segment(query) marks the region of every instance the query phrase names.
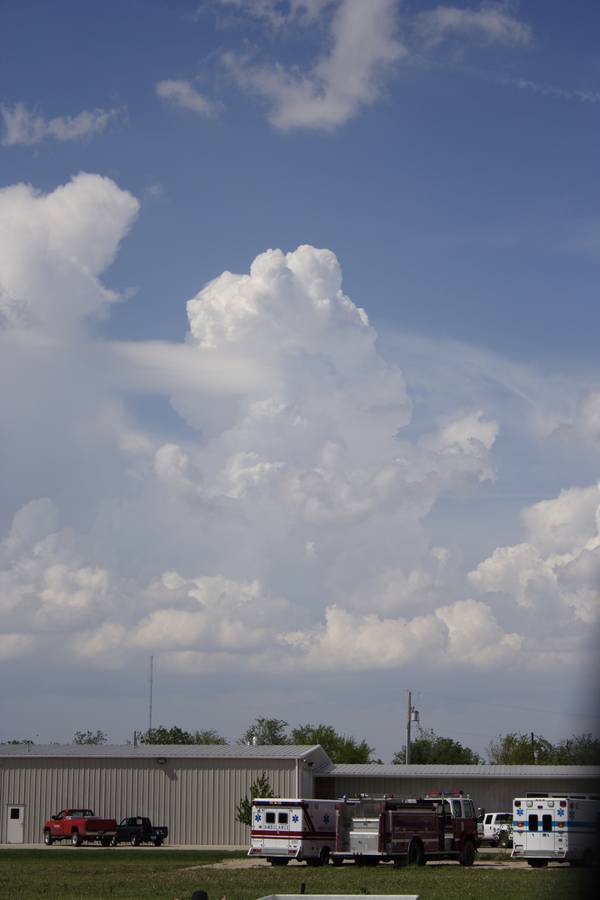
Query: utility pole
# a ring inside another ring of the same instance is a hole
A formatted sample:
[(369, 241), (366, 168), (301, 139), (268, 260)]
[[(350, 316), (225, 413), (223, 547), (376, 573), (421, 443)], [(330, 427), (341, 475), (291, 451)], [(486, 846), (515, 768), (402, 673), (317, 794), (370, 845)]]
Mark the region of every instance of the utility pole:
[(410, 765), (410, 753), (411, 731), (411, 693), (409, 689), (407, 692), (407, 709), (406, 732), (405, 759), (405, 764)]
[(412, 705), (411, 691), (407, 690), (407, 708), (406, 731), (405, 765), (410, 765), (411, 731), (411, 722), (419, 723), (419, 712)]
[(151, 654), (150, 659), (149, 689), (149, 708), (148, 731), (151, 732), (152, 730), (152, 717), (153, 695), (153, 657)]

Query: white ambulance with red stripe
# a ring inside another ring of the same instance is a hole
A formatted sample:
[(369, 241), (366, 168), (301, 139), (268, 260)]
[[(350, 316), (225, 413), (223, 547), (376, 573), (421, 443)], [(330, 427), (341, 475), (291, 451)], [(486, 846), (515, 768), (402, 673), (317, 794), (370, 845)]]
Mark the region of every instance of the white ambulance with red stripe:
[(336, 839), (336, 805), (340, 801), (307, 799), (255, 798), (252, 802), (251, 844), (248, 855), (252, 857), (266, 857), (272, 865), (286, 865), (290, 859), (304, 860), (310, 865), (316, 866), (326, 864), (329, 860), (330, 853), (334, 851)]
[(536, 794), (528, 793), (513, 800), (513, 844), (512, 857), (526, 860), (531, 867), (545, 867), (549, 861), (569, 861), (575, 865), (590, 866), (600, 859), (600, 798), (594, 795)]

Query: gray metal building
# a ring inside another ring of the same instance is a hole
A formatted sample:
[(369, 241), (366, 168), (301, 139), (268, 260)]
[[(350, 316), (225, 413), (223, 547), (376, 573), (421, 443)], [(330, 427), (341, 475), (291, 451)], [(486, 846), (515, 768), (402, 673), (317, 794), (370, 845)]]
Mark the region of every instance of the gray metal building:
[(322, 798), (334, 798), (362, 793), (379, 795), (386, 794), (408, 797), (424, 796), (433, 789), (443, 790), (460, 789), (471, 796), (476, 806), (491, 811), (510, 811), (514, 798), (531, 791), (600, 794), (600, 766), (474, 765), (346, 765), (338, 764), (320, 770), (315, 783), (316, 796)]
[(0, 843), (42, 842), (42, 827), (48, 817), (63, 808), (86, 807), (103, 816), (113, 816), (118, 820), (127, 815), (148, 815), (154, 823), (169, 826), (169, 843), (226, 846), (243, 846), (247, 844), (247, 829), (236, 820), (236, 805), (248, 794), (251, 783), (264, 772), (276, 795), (285, 797), (312, 796), (314, 791), (312, 770), (330, 763), (320, 746), (171, 745), (150, 746), (0, 745)]
[(363, 793), (372, 795), (421, 796), (433, 789), (460, 788), (474, 799), (475, 805), (491, 811), (510, 809), (514, 797), (532, 790), (579, 793), (599, 793), (600, 767), (548, 766), (334, 765), (320, 746), (170, 745), (148, 746), (0, 745), (0, 843), (41, 843), (43, 822), (52, 814), (63, 808), (84, 806), (103, 816), (149, 815), (154, 823), (169, 826), (169, 844), (227, 847), (247, 847), (248, 829), (237, 821), (236, 806), (249, 792), (250, 784), (265, 772), (276, 796), (333, 798)]

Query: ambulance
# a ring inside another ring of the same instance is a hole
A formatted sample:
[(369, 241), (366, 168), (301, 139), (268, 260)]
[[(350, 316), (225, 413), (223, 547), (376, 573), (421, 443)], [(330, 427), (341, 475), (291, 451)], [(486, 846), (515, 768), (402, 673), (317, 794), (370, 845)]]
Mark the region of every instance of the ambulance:
[(600, 797), (594, 795), (541, 793), (522, 795), (513, 802), (513, 858), (526, 860), (531, 867), (544, 867), (550, 861), (568, 861), (575, 865), (590, 866), (599, 859), (600, 817)]
[(251, 845), (247, 856), (267, 858), (272, 865), (286, 865), (290, 859), (305, 860), (308, 865), (316, 866), (328, 864), (330, 854), (335, 849), (336, 835), (336, 806), (340, 801), (307, 799), (255, 798), (252, 803)]

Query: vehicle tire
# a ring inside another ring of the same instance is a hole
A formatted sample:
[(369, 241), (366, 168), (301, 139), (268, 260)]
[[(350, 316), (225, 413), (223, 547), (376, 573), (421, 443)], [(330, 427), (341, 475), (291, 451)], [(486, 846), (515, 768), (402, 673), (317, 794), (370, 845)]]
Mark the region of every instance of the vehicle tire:
[(462, 853), (460, 857), (460, 864), (463, 866), (468, 867), (472, 866), (475, 860), (476, 856), (476, 849), (474, 843), (470, 840), (465, 843)]
[(133, 847), (137, 847), (140, 845), (141, 841), (140, 836), (136, 834), (135, 834), (131, 836), (130, 842)]
[(163, 842), (163, 839), (161, 838), (157, 838), (154, 843), (155, 847), (159, 847), (162, 846)]
[(344, 861), (343, 858), (338, 858), (340, 857), (333, 856), (332, 858), (331, 856), (331, 861), (334, 866), (338, 867), (342, 865)]
[(53, 844), (53, 838), (50, 832), (46, 831), (45, 833), (44, 831), (44, 841), (45, 845), (50, 846)]
[(113, 847), (117, 847), (119, 843), (118, 839), (115, 834), (115, 836), (111, 839), (111, 846)]
[(527, 861), (528, 865), (534, 868), (542, 868), (547, 866), (547, 860), (543, 859), (528, 859)]
[(75, 831), (76, 832), (72, 832), (71, 837), (71, 844), (76, 847), (80, 847), (83, 842), (81, 837), (79, 833)]
[(103, 847), (107, 847), (111, 846), (112, 840), (110, 836), (105, 836), (100, 839), (101, 846)]
[(593, 850), (588, 847), (584, 852), (581, 862), (582, 867), (586, 868), (590, 868), (594, 865), (595, 857)]
[(422, 843), (418, 840), (413, 840), (409, 846), (408, 855), (408, 865), (414, 865), (421, 866), (425, 865), (425, 855)]
[(289, 863), (289, 859), (284, 857), (272, 857), (268, 858), (268, 862), (273, 866), (285, 866)]

